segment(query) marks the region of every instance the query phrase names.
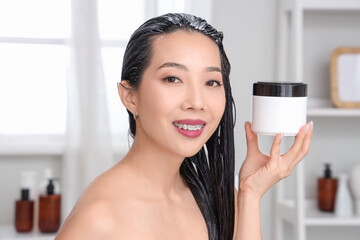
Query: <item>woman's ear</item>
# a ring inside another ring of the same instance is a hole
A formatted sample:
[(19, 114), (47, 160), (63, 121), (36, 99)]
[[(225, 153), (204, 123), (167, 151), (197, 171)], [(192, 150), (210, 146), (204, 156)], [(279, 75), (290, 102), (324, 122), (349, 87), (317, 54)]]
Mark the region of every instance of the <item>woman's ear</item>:
[(121, 100), (124, 105), (129, 111), (133, 113), (136, 112), (136, 105), (137, 101), (136, 97), (136, 93), (132, 88), (128, 82), (129, 81), (123, 80), (118, 84), (118, 92)]

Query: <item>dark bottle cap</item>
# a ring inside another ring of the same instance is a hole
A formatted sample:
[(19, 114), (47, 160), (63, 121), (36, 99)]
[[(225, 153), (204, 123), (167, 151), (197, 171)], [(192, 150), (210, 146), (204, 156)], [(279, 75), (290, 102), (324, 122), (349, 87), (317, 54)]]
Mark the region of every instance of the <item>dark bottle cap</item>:
[(331, 178), (332, 176), (331, 167), (330, 169), (330, 164), (328, 163), (325, 164), (324, 178)]
[(21, 200), (26, 201), (30, 200), (29, 199), (29, 189), (21, 189)]
[(306, 97), (307, 95), (307, 84), (300, 82), (258, 82), (253, 84), (253, 95), (256, 96), (282, 97)]
[(54, 190), (53, 179), (49, 179), (49, 184), (47, 186), (47, 194), (50, 195), (54, 194)]

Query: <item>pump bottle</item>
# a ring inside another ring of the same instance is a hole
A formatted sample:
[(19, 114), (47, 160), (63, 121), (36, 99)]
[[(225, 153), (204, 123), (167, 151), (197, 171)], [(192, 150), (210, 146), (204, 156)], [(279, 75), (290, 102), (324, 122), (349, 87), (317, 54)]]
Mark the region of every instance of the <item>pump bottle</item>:
[(15, 227), (18, 232), (29, 232), (33, 229), (34, 209), (34, 201), (30, 200), (29, 197), (29, 189), (21, 189), (21, 199), (17, 201), (16, 200), (15, 221)]
[(39, 196), (39, 228), (41, 232), (45, 232), (49, 233), (51, 232), (55, 232), (59, 229), (60, 225), (61, 203), (61, 195), (59, 194), (55, 194), (54, 192), (54, 188), (53, 179), (49, 179), (49, 182), (46, 188), (46, 194), (43, 194)]
[(330, 164), (325, 164), (324, 176), (323, 177), (318, 179), (318, 206), (321, 211), (332, 212), (334, 211), (335, 201), (337, 189), (337, 185), (338, 181), (337, 179), (332, 177), (332, 172), (330, 166)]

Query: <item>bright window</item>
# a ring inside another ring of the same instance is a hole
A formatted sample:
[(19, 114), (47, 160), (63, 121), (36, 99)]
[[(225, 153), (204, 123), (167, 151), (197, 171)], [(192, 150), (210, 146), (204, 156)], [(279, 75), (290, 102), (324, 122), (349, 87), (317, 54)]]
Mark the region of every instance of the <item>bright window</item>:
[(61, 45), (37, 44), (5, 43), (0, 43), (0, 110), (1, 114), (0, 123), (0, 134), (38, 134), (63, 133), (65, 129), (66, 113), (66, 70), (67, 52), (65, 47)]
[(0, 117), (0, 134), (19, 134), (23, 135), (30, 134), (55, 134), (64, 133), (66, 118), (66, 79), (67, 49), (64, 44), (69, 35), (69, 18), (70, 10), (68, 1), (60, 0), (0, 0), (0, 7)]
[[(71, 11), (70, 6), (71, 0), (0, 0), (0, 135), (43, 135), (64, 134), (66, 127), (66, 91), (67, 67), (69, 58), (68, 49), (66, 43), (70, 35), (70, 16)], [(134, 30), (149, 17), (168, 12), (184, 12), (186, 0), (134, 0), (130, 1), (102, 0), (98, 2), (99, 31), (102, 42), (102, 53), (109, 107), (111, 128), (113, 133), (125, 134), (128, 128), (127, 112), (120, 102), (117, 92), (116, 84), (120, 79), (123, 54), (127, 41)]]

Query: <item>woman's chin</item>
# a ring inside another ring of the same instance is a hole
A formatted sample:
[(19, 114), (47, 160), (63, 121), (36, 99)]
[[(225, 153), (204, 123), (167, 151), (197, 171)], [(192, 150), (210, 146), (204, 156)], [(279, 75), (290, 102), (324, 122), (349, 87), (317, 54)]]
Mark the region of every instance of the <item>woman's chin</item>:
[(186, 151), (182, 152), (182, 153), (184, 157), (184, 158), (188, 158), (193, 156), (197, 154), (201, 149), (201, 146), (200, 148), (192, 150), (193, 151)]

